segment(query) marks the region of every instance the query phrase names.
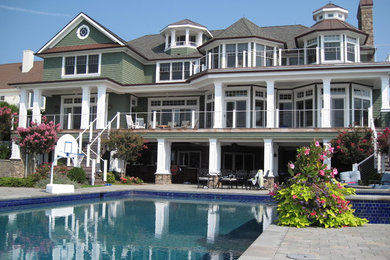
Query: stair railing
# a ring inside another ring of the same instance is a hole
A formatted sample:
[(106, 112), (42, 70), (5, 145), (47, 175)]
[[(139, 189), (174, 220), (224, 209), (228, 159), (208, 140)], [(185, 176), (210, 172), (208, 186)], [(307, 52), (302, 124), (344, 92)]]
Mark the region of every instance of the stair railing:
[(373, 117), (371, 117), (370, 120), (370, 127), (373, 133), (373, 140), (372, 142), (374, 147), (374, 151), (373, 154), (372, 154), (360, 162), (352, 165), (352, 170), (355, 171), (359, 170), (359, 167), (373, 156), (375, 157), (374, 162), (375, 169), (376, 167), (380, 173), (381, 171), (381, 159), (382, 159), (380, 154), (378, 153), (377, 144), (377, 132), (375, 126)]
[[(92, 139), (93, 135), (93, 126), (95, 123), (97, 119), (97, 117), (92, 121), (91, 121), (87, 128), (80, 132), (76, 140), (78, 143), (78, 152), (79, 154), (83, 154), (87, 157), (86, 162), (86, 166), (89, 167), (90, 165), (90, 156), (83, 151), (82, 148), (83, 134), (85, 134), (88, 130), (89, 132), (89, 143)], [(84, 157), (82, 157), (80, 161), (78, 159), (77, 164), (79, 168)]]
[[(96, 169), (97, 160), (99, 162), (99, 165), (102, 160), (103, 162), (103, 180), (106, 181), (107, 179), (107, 171), (108, 165), (107, 160), (105, 160), (100, 156), (101, 146), (101, 136), (107, 129), (109, 134), (111, 130), (111, 126), (114, 121), (117, 120), (116, 126), (118, 130), (120, 127), (120, 112), (117, 112), (117, 113), (106, 125), (97, 135), (87, 146), (87, 158), (90, 158), (91, 151), (95, 156), (96, 160), (92, 160), (92, 169)], [(96, 142), (97, 140), (97, 152), (93, 151), (91, 148), (92, 144)], [(92, 178), (93, 182), (95, 180), (94, 171), (92, 171)]]

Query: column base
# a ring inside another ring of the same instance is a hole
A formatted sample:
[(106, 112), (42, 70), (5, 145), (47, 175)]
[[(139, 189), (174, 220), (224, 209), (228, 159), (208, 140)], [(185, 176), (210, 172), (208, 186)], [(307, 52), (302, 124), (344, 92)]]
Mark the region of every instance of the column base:
[(161, 184), (165, 185), (168, 184), (172, 184), (172, 175), (170, 174), (160, 174), (156, 173), (155, 176), (155, 184)]
[(267, 181), (265, 183), (265, 188), (268, 189), (273, 189), (275, 181), (275, 177), (268, 177)]

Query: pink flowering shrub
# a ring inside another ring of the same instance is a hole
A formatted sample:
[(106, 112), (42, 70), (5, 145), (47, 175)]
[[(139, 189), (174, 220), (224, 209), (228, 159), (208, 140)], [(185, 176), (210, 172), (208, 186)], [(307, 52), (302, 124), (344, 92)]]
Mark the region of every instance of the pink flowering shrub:
[(47, 118), (43, 117), (42, 123), (38, 125), (33, 122), (31, 123), (31, 127), (26, 128), (18, 127), (17, 130), (18, 135), (15, 139), (16, 143), (23, 149), (29, 153), (36, 154), (42, 154), (47, 153), (53, 150), (58, 139), (57, 135), (60, 129), (60, 124), (55, 125), (52, 120), (46, 124)]
[(307, 147), (302, 147), (297, 150), (296, 162), (289, 162), (288, 166), (289, 172), (293, 177), (287, 183), (282, 186), (274, 185), (274, 189), (270, 194), (278, 203), (278, 224), (286, 226), (302, 227), (311, 226), (333, 227), (354, 226), (358, 226), (367, 223), (367, 219), (361, 219), (353, 215), (354, 211), (345, 196), (354, 194), (354, 189), (350, 188), (346, 188), (334, 178), (338, 173), (337, 169), (328, 168), (324, 161), (327, 157), (331, 157), (334, 150), (332, 146), (327, 149), (321, 147), (318, 142), (313, 142)]
[(390, 137), (390, 128), (388, 127), (386, 127), (383, 131), (383, 132), (378, 133), (378, 137), (377, 140), (378, 144), (378, 148), (379, 148), (381, 152), (388, 152), (389, 146), (388, 141)]
[(12, 124), (12, 118), (18, 114), (16, 112), (12, 112), (12, 110), (11, 108), (7, 106), (2, 106), (4, 107), (0, 107), (0, 141), (5, 140), (10, 140), (10, 136)]
[(120, 177), (120, 179), (121, 183), (126, 184), (142, 184), (143, 182), (143, 180), (138, 177)]
[(334, 148), (334, 157), (340, 162), (347, 165), (352, 165), (353, 163), (357, 163), (361, 161), (370, 155), (374, 152), (372, 141), (373, 134), (370, 128), (353, 127), (346, 131), (340, 132), (337, 137), (330, 142)]

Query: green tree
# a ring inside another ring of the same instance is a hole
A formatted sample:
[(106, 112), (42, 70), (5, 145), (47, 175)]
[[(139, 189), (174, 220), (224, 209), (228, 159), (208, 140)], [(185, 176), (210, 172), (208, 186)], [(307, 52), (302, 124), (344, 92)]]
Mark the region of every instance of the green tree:
[(324, 158), (332, 156), (333, 148), (329, 147), (327, 150), (321, 147), (318, 140), (307, 147), (302, 147), (297, 150), (296, 162), (288, 164), (289, 173), (293, 176), (287, 183), (282, 186), (275, 185), (274, 190), (270, 195), (274, 197), (278, 202), (278, 224), (286, 226), (302, 227), (311, 226), (333, 227), (352, 226), (358, 226), (367, 223), (367, 220), (359, 218), (353, 215), (354, 211), (345, 196), (354, 194), (354, 188), (346, 188), (334, 178), (338, 174), (337, 169), (330, 169), (324, 162)]
[(126, 173), (126, 166), (128, 162), (132, 163), (136, 161), (138, 157), (141, 156), (140, 152), (145, 149), (148, 149), (142, 136), (135, 134), (131, 132), (126, 132), (114, 131), (110, 133), (109, 138), (104, 140), (103, 143), (108, 146), (109, 150), (115, 151), (114, 157), (123, 160), (125, 166), (121, 173), (121, 177), (124, 177)]

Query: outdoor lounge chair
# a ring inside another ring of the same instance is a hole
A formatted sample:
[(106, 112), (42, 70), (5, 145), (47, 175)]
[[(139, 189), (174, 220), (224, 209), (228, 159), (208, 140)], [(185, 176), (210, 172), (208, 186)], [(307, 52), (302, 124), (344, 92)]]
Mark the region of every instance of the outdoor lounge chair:
[(126, 115), (126, 119), (127, 125), (129, 129), (140, 129), (145, 128), (145, 126), (144, 119), (142, 118), (136, 118), (136, 122), (134, 123), (131, 115)]
[(201, 169), (198, 169), (197, 176), (198, 184), (197, 188), (201, 187), (209, 187), (210, 183), (212, 182), (214, 188), (214, 180), (213, 176), (210, 175), (208, 169), (203, 168), (199, 168)]
[(380, 184), (377, 184), (369, 185), (375, 189), (390, 189), (390, 172), (384, 172), (381, 179)]
[[(261, 169), (257, 171), (254, 177), (252, 177), (251, 176), (253, 176), (253, 171), (250, 173), (252, 173), (248, 179), (247, 182), (247, 184), (249, 188), (250, 189), (254, 188), (255, 189), (267, 189), (264, 187), (264, 183), (268, 181), (268, 177), (270, 172), (270, 170), (267, 170), (267, 171), (264, 175), (263, 170), (262, 171)], [(261, 183), (261, 176), (263, 179), (263, 183)]]
[(218, 184), (217, 186), (223, 188), (223, 185), (226, 184), (227, 184), (229, 188), (232, 188), (233, 184), (235, 184), (237, 188), (238, 182), (238, 181), (232, 170), (228, 169), (222, 169), (221, 171), (221, 175), (219, 179)]
[(345, 183), (348, 185), (359, 185), (359, 182), (361, 179), (360, 171), (347, 171), (345, 172), (341, 172), (340, 175), (340, 179), (341, 183)]

